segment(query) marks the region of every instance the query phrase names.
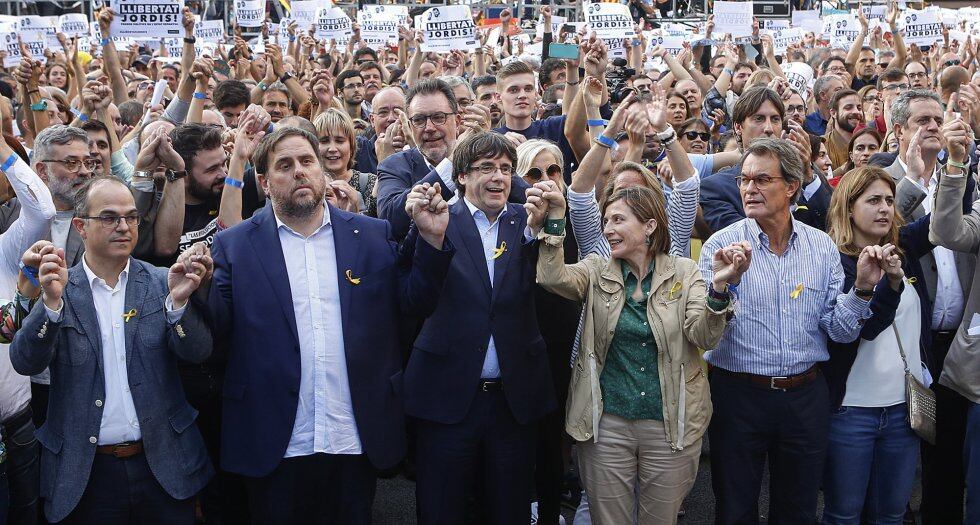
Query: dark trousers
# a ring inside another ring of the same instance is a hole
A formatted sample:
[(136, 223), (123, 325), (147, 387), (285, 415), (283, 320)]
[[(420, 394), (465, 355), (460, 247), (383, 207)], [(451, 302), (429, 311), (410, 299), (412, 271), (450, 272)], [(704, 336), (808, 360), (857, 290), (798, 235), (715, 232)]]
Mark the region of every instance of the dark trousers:
[(192, 525), (195, 517), (194, 498), (178, 500), (169, 495), (158, 482), (149, 467), (143, 453), (125, 459), (103, 454), (95, 454), (88, 483), (79, 503), (71, 513), (59, 524), (70, 525)]
[(3, 441), (6, 451), (6, 474), (9, 493), (9, 506), (6, 516), (8, 525), (34, 525), (38, 522), (39, 494), (39, 446), (34, 436), (35, 429), (30, 405), (23, 410), (3, 422)]
[(245, 478), (252, 521), (256, 525), (290, 525), (294, 524), (329, 525), (359, 525), (371, 523), (373, 502), (376, 484), (376, 471), (365, 455), (338, 455), (318, 453), (308, 456), (286, 458), (268, 475), (261, 478)]
[(565, 417), (564, 409), (571, 373), (568, 357), (573, 342), (569, 341), (555, 344), (549, 343), (548, 350), (549, 362), (559, 408), (541, 419), (538, 424), (535, 463), (535, 492), (538, 504), (538, 523), (542, 525), (557, 525), (560, 514), (561, 498), (566, 470), (565, 453), (566, 448)]
[(802, 386), (784, 391), (756, 385), (716, 368), (711, 374), (710, 383), (714, 413), (709, 427), (712, 481), (716, 504), (716, 524), (759, 524), (758, 503), (765, 463), (768, 456), (770, 475), (770, 498), (769, 523), (773, 525), (814, 523), (816, 519), (817, 496), (822, 476), (829, 429), (829, 402), (827, 385), (822, 377)]
[[(416, 495), (420, 525), (456, 525), (464, 522), (464, 505), (467, 488), (477, 485), (482, 486), (481, 503), (483, 522), (488, 525), (508, 525), (529, 523), (532, 488), (536, 422), (524, 425), (515, 421), (502, 391), (480, 392), (475, 397), (468, 413), (463, 420), (455, 424), (443, 424), (417, 419), (417, 474)], [(482, 472), (482, 479), (477, 479), (477, 474)]]
[[(220, 455), (222, 404), (221, 392), (224, 379), (223, 367), (208, 364), (194, 365), (181, 363), (179, 371), (187, 401), (199, 412), (197, 424), (212, 462), (217, 465)], [(216, 474), (199, 495), (205, 525), (232, 525), (249, 523), (247, 491), (242, 477), (219, 469)]]
[(33, 414), (32, 416), (35, 428), (40, 428), (44, 423), (46, 419), (50, 387), (49, 385), (37, 383), (31, 381), (31, 401), (30, 403)]

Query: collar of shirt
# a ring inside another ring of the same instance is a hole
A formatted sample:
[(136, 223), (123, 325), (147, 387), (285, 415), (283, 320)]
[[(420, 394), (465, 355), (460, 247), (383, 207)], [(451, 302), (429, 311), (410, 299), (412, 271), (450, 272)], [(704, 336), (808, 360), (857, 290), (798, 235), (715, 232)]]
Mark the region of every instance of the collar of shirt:
[(642, 281), (639, 281), (638, 276), (633, 274), (629, 264), (625, 261), (621, 261), (621, 266), (623, 277), (624, 286), (628, 298), (631, 298), (634, 293), (638, 280), (645, 295), (649, 294), (652, 281), (652, 277), (655, 267), (655, 260), (651, 260), (647, 271)]
[[(490, 223), (489, 219), (484, 212), (472, 203), (468, 198), (464, 196), (463, 199), (471, 214), (474, 218), (481, 217), (486, 220), (488, 224)], [(500, 218), (504, 216), (507, 212), (508, 208), (506, 204), (498, 215), (495, 223), (499, 222)]]
[[(322, 218), (321, 226), (312, 234), (309, 236), (311, 237), (320, 231), (325, 226), (331, 224), (330, 211), (325, 201), (321, 203), (324, 207), (323, 220)], [(301, 237), (302, 236), (282, 221), (279, 217), (277, 213), (273, 210), (277, 225), (277, 230), (285, 229), (288, 232)]]
[[(913, 181), (922, 188), (925, 189), (927, 194), (929, 193), (928, 189), (932, 187), (934, 182), (938, 181), (938, 176), (940, 165), (937, 158), (937, 161), (932, 175), (929, 180), (924, 182), (920, 178), (920, 180)], [(908, 167), (899, 154), (896, 158), (902, 168), (904, 173), (908, 174)]]
[[(90, 287), (94, 288), (95, 284), (100, 281), (104, 286), (108, 288), (106, 281), (100, 277), (96, 275), (87, 263), (87, 256), (82, 256), (82, 262), (83, 268), (86, 274)], [(116, 285), (112, 290), (114, 291), (120, 289), (124, 285), (128, 278), (128, 274), (130, 269), (130, 259), (127, 259), (126, 265), (117, 277), (117, 281)]]
[[(755, 219), (747, 218), (745, 222), (745, 227), (749, 237), (757, 241), (759, 247), (764, 248), (770, 252), (770, 241), (767, 234), (762, 230)], [(792, 229), (789, 242), (787, 247), (796, 247), (799, 237), (797, 223), (796, 219), (791, 219), (791, 226)]]

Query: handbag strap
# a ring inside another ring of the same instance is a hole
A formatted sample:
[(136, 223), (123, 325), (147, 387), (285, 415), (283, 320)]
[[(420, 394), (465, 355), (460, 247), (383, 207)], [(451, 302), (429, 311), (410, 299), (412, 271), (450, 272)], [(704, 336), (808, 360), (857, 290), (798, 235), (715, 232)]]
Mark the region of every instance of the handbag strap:
[(899, 332), (895, 323), (893, 323), (892, 326), (899, 347), (900, 353), (902, 359), (906, 374), (910, 374), (910, 370), (907, 361), (906, 355)]

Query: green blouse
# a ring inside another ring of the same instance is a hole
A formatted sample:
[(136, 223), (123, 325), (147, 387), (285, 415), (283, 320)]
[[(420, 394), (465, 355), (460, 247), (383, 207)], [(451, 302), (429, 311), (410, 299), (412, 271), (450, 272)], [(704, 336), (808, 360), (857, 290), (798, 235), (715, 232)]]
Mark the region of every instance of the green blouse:
[(606, 356), (606, 361), (600, 377), (604, 403), (604, 411), (631, 420), (651, 419), (663, 421), (663, 402), (658, 370), (658, 350), (646, 314), (647, 298), (650, 292), (653, 272), (653, 262), (641, 284), (644, 297), (640, 302), (632, 298), (637, 286), (637, 277), (631, 273), (627, 264), (622, 265), (624, 283), (625, 303), (616, 325), (615, 332)]

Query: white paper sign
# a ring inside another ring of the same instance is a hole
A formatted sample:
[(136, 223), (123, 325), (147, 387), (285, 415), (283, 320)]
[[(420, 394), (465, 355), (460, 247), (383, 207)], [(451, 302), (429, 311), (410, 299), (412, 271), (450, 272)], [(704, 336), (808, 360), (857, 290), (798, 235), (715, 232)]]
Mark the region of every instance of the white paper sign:
[(222, 20), (205, 20), (199, 21), (195, 24), (195, 37), (199, 40), (218, 43), (223, 42), (225, 38), (224, 21)]
[(181, 25), (181, 18), (182, 0), (110, 0), (109, 4), (115, 13), (109, 31), (111, 37), (134, 38), (160, 38), (169, 37), (174, 38), (183, 37), (184, 30)]
[(671, 35), (666, 36), (658, 36), (650, 40), (649, 48), (650, 47), (658, 46), (667, 51), (667, 53), (673, 56), (678, 56), (683, 51), (685, 39), (684, 37)]
[(400, 26), (406, 25), (409, 15), (409, 10), (407, 5), (364, 5), (362, 9), (363, 11), (395, 18)]
[(929, 10), (923, 11), (913, 11), (909, 10), (904, 13), (905, 26), (904, 37), (906, 44), (913, 45), (930, 46), (943, 39), (943, 24), (938, 11)]
[(714, 5), (715, 25), (714, 32), (731, 34), (733, 38), (740, 37), (751, 36), (753, 23), (753, 6), (752, 2), (715, 1)]
[(773, 43), (774, 53), (778, 55), (783, 55), (786, 53), (789, 46), (796, 43), (802, 42), (806, 33), (806, 30), (802, 28), (787, 28), (778, 30), (773, 35)]
[(357, 14), (361, 37), (365, 42), (368, 47), (375, 48), (390, 45), (397, 45), (398, 41), (398, 30), (399, 24), (397, 19), (385, 12), (379, 13), (372, 10), (360, 10)]
[(316, 35), (316, 39), (334, 40), (339, 44), (345, 44), (349, 40), (353, 33), (353, 24), (351, 20), (341, 8), (335, 7), (319, 8), (315, 19)]
[(22, 57), (18, 41), (18, 35), (27, 48), (32, 58), (44, 64), (46, 60), (44, 53), (46, 46), (46, 36), (44, 32), (35, 30), (23, 31), (18, 31), (7, 32), (4, 36), (4, 47), (7, 53), (3, 63), (3, 67), (15, 67), (19, 65)]
[(424, 40), (421, 47), (422, 51), (428, 51), (447, 52), (451, 50), (469, 50), (479, 48), (479, 42), (476, 36), (476, 28), (473, 21), (470, 7), (463, 5), (433, 7), (421, 15), (424, 22)]
[(86, 14), (76, 13), (69, 13), (58, 17), (58, 31), (65, 34), (68, 38), (88, 36), (89, 32), (89, 22)]
[(961, 44), (965, 44), (968, 36), (968, 33), (961, 31), (953, 30), (948, 31), (950, 43), (955, 41)]
[(782, 64), (781, 68), (787, 80), (790, 87), (805, 99), (808, 97), (809, 86), (813, 79), (814, 71), (809, 65), (803, 62), (791, 62)]
[(183, 44), (182, 39), (174, 38), (163, 39), (169, 58), (182, 58)]
[(790, 21), (786, 19), (764, 19), (760, 20), (761, 26), (766, 29), (773, 30), (785, 29), (790, 27)]
[(631, 15), (628, 6), (617, 3), (590, 3), (585, 5), (587, 27), (589, 32), (595, 32), (597, 37), (604, 40), (635, 38), (635, 26)]
[(316, 18), (317, 11), (322, 7), (326, 7), (322, 3), (315, 0), (305, 0), (301, 1), (295, 1), (291, 3), (291, 12), (290, 19), (297, 21), (297, 27), (300, 32), (304, 32), (314, 25)]
[[(566, 23), (566, 18), (561, 16), (552, 15), (551, 20), (553, 39), (557, 40), (561, 27)], [(536, 27), (536, 37), (543, 38), (544, 30), (544, 25), (543, 20), (539, 20)]]
[(866, 18), (869, 22), (873, 20), (884, 20), (886, 13), (887, 6), (883, 5), (868, 5), (861, 8)]
[(53, 49), (60, 49), (60, 44), (57, 39), (58, 25), (58, 17), (23, 16), (20, 19), (19, 31), (41, 32), (45, 35), (46, 45)]
[(235, 0), (234, 4), (235, 6), (237, 24), (241, 27), (261, 27), (265, 20), (265, 0)]
[(804, 28), (805, 30), (814, 32), (815, 33), (820, 33), (822, 29), (820, 10), (801, 10), (801, 11), (792, 11), (792, 26)]
[(842, 18), (837, 20), (834, 24), (831, 43), (833, 47), (844, 48), (849, 48), (857, 37), (860, 31), (860, 25), (855, 15), (843, 15)]

